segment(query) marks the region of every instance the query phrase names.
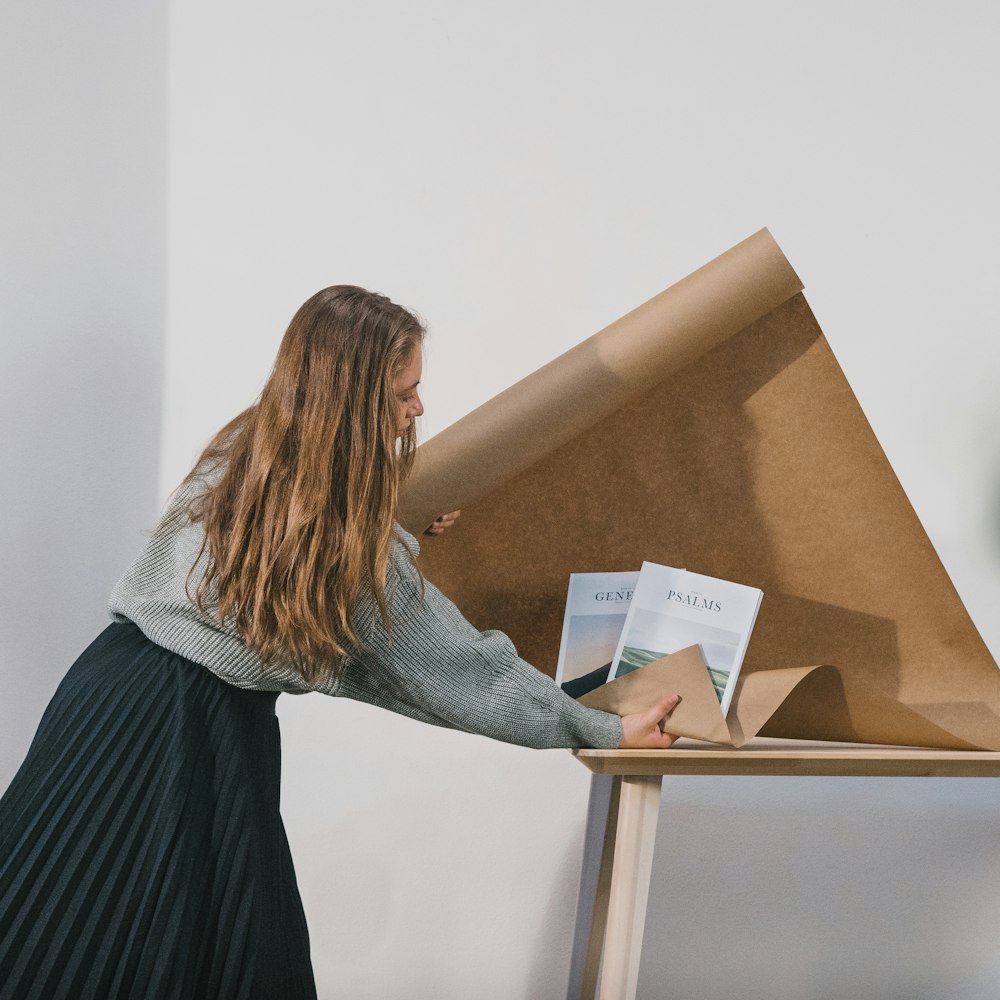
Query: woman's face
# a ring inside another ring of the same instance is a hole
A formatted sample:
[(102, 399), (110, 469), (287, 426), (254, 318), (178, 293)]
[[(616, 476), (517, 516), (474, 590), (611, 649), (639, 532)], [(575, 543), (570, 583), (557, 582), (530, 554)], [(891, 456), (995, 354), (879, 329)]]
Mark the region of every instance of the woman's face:
[(423, 414), (424, 410), (417, 389), (421, 379), (422, 371), (422, 347), (417, 344), (412, 353), (412, 357), (408, 366), (396, 379), (395, 386), (398, 409), (397, 431), (401, 435), (406, 431), (413, 419)]

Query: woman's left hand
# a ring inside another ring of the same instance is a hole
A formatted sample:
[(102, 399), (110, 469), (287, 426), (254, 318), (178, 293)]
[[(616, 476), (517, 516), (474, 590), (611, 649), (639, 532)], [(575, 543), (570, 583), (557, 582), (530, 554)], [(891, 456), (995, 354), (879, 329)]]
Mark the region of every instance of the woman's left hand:
[(424, 534), (430, 536), (439, 535), (442, 533), (455, 522), (461, 513), (461, 509), (439, 516), (432, 525), (425, 529)]

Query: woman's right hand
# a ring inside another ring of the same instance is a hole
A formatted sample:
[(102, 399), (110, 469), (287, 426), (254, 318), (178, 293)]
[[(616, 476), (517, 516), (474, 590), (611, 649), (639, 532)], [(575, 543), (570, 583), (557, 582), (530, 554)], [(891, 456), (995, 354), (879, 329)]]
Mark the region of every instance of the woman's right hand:
[(670, 713), (680, 700), (678, 695), (672, 694), (662, 698), (646, 711), (627, 715), (621, 717), (623, 734), (618, 749), (666, 749), (672, 746), (678, 737), (671, 734), (662, 732), (659, 723)]

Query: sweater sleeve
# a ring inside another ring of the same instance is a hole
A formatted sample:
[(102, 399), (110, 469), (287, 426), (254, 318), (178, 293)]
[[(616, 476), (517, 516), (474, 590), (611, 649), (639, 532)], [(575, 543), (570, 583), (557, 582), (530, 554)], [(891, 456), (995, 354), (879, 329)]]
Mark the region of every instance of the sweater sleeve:
[(584, 707), (562, 691), (554, 682), (520, 657), (509, 637), (499, 630), (478, 631), (434, 584), (425, 579), (423, 597), (420, 591), (420, 577), (398, 541), (388, 572), (391, 632), (386, 630), (373, 598), (361, 601), (355, 611), (355, 625), (370, 644), (370, 649), (348, 657), (337, 693), (428, 721), (520, 745), (537, 748), (574, 747), (616, 748), (622, 736), (620, 719), (615, 715)]

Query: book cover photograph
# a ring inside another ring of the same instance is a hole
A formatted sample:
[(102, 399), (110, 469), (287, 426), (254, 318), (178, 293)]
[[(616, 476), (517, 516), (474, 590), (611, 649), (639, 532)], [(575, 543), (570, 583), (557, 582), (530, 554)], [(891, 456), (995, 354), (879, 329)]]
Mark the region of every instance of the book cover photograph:
[(648, 562), (643, 563), (613, 660), (609, 679), (623, 676), (665, 656), (694, 645), (700, 647), (724, 715), (728, 710), (762, 596), (760, 589)]
[(628, 610), (639, 575), (638, 571), (598, 573), (574, 573), (570, 575), (556, 677), (557, 684), (576, 680), (611, 664), (626, 620)]

